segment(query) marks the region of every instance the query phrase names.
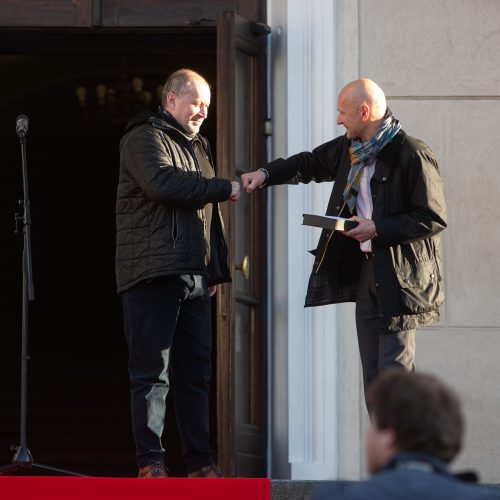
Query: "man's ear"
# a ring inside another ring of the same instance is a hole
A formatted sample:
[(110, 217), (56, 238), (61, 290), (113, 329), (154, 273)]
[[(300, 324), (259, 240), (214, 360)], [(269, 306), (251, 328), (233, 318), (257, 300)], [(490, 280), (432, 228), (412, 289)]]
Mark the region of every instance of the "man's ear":
[(170, 91), (167, 95), (166, 98), (166, 103), (167, 109), (175, 109), (176, 101), (176, 94)]
[(367, 121), (370, 117), (370, 110), (369, 106), (365, 103), (362, 103), (360, 107), (361, 116), (363, 121)]
[(398, 451), (398, 446), (396, 433), (394, 429), (389, 427), (378, 431), (379, 435), (380, 443), (383, 445), (384, 449), (394, 452)]

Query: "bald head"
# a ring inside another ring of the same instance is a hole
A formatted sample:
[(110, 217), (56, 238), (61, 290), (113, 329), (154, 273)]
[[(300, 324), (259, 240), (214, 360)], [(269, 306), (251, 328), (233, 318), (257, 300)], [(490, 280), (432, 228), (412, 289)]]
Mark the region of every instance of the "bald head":
[(367, 79), (358, 79), (347, 84), (341, 91), (339, 95), (338, 103), (339, 116), (336, 123), (345, 125), (349, 138), (358, 138), (362, 140), (369, 140), (375, 133), (386, 111), (387, 106), (385, 95), (381, 88), (374, 81)]
[(169, 112), (182, 127), (186, 133), (193, 136), (197, 134), (203, 122), (208, 117), (208, 109), (210, 104), (211, 94), (208, 82), (200, 75), (194, 71), (189, 69), (183, 68), (173, 73), (168, 77), (163, 90), (163, 106), (165, 110)]
[(385, 95), (381, 88), (374, 82), (368, 79), (358, 79), (347, 84), (340, 92), (339, 97), (342, 96), (351, 101), (352, 105), (360, 106), (365, 103), (369, 107), (370, 113), (371, 120), (379, 120), (384, 116), (386, 109), (386, 100)]
[(162, 95), (162, 105), (165, 105), (166, 98), (169, 92), (172, 92), (178, 96), (192, 88), (197, 83), (205, 84), (208, 88), (209, 86), (208, 82), (198, 73), (188, 68), (182, 68), (169, 75), (163, 88)]

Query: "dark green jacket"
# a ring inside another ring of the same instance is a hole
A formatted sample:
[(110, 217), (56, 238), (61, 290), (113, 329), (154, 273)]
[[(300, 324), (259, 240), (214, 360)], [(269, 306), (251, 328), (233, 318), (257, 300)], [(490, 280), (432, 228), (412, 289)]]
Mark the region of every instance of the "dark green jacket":
[[(142, 281), (158, 276), (190, 274), (207, 275), (209, 285), (231, 280), (227, 263), (227, 247), (218, 203), (229, 198), (232, 187), (230, 181), (218, 178), (207, 179), (201, 176), (200, 169), (188, 137), (161, 116), (153, 113), (141, 113), (131, 121), (120, 143), (120, 170), (116, 206), (116, 275), (118, 294)], [(205, 259), (207, 252), (204, 228), (204, 220), (201, 209), (208, 203), (214, 204), (211, 228), (211, 260), (207, 269)], [(207, 155), (213, 165), (207, 140), (198, 134), (197, 139), (201, 141)]]
[[(386, 318), (388, 331), (401, 331), (429, 325), (439, 320), (439, 307), (444, 301), (439, 233), (446, 227), (446, 210), (442, 182), (434, 154), (426, 144), (401, 132), (380, 152), (370, 186), (373, 200), (373, 217), (378, 235), (373, 241), (375, 279), (377, 288), (379, 313)], [(337, 231), (332, 232), (324, 230), (315, 251), (315, 261), (310, 279), (305, 303), (305, 307), (352, 301), (356, 301), (357, 286), (362, 256), (358, 242)], [(349, 150), (350, 140), (342, 136), (320, 146), (311, 152), (300, 153), (289, 158), (275, 160), (266, 166), (270, 174), (268, 185), (279, 184), (295, 180), (302, 183), (335, 181), (326, 214), (351, 217), (347, 207), (343, 207), (343, 194), (350, 168)]]

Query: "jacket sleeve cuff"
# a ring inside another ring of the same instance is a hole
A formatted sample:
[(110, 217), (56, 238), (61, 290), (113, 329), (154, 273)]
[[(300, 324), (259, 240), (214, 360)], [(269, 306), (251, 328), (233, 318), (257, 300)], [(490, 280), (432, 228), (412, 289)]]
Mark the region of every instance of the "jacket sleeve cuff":
[(266, 187), (269, 186), (282, 184), (286, 183), (294, 177), (297, 173), (290, 164), (291, 162), (286, 160), (282, 158), (279, 158), (267, 164), (262, 166), (262, 168), (265, 168), (269, 175), (266, 183)]
[(222, 184), (220, 190), (220, 191), (222, 195), (221, 199), (215, 200), (218, 201), (225, 201), (229, 199), (232, 191), (232, 186), (231, 181), (230, 181), (226, 179), (217, 179), (218, 182), (219, 180)]

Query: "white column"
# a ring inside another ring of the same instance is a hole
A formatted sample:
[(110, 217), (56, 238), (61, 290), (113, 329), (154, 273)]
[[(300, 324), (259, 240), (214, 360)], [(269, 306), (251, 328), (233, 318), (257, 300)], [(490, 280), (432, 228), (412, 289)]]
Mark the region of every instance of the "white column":
[[(272, 445), (282, 451), (273, 457), (272, 477), (280, 477), (284, 474), (293, 479), (322, 479), (335, 477), (337, 472), (337, 328), (337, 320), (334, 306), (304, 309), (303, 305), (313, 258), (308, 252), (316, 246), (320, 231), (300, 225), (303, 213), (324, 213), (331, 190), (331, 184), (311, 184), (307, 186), (286, 186), (273, 189), (273, 313), (274, 348), (288, 349), (284, 360), (283, 352), (273, 352), (273, 394), (282, 403), (287, 402), (287, 424), (275, 421), (278, 415), (283, 416), (283, 407), (273, 404), (272, 433)], [(310, 150), (334, 137), (336, 113), (334, 18), (334, 3), (330, 0), (316, 0), (312, 2), (271, 0), (269, 20), (273, 29), (272, 56), (273, 90), (273, 157), (286, 157), (301, 151)], [(283, 449), (288, 437), (288, 467), (283, 464)], [(287, 388), (287, 398), (282, 394)], [(288, 436), (282, 435), (285, 428)], [(281, 214), (282, 220), (275, 220)]]
[[(364, 473), (364, 455), (362, 438), (367, 421), (367, 417), (363, 393), (361, 369), (355, 324), (355, 309), (352, 303), (336, 305), (337, 314), (338, 382), (338, 403), (337, 407), (338, 425), (338, 463), (337, 478), (358, 480)], [(335, 60), (337, 93), (349, 82), (360, 77), (371, 77), (360, 73), (359, 21), (360, 11), (360, 2), (351, 0), (335, 0), (336, 32), (336, 56)], [(336, 135), (344, 134), (345, 130), (340, 125), (336, 131)]]

